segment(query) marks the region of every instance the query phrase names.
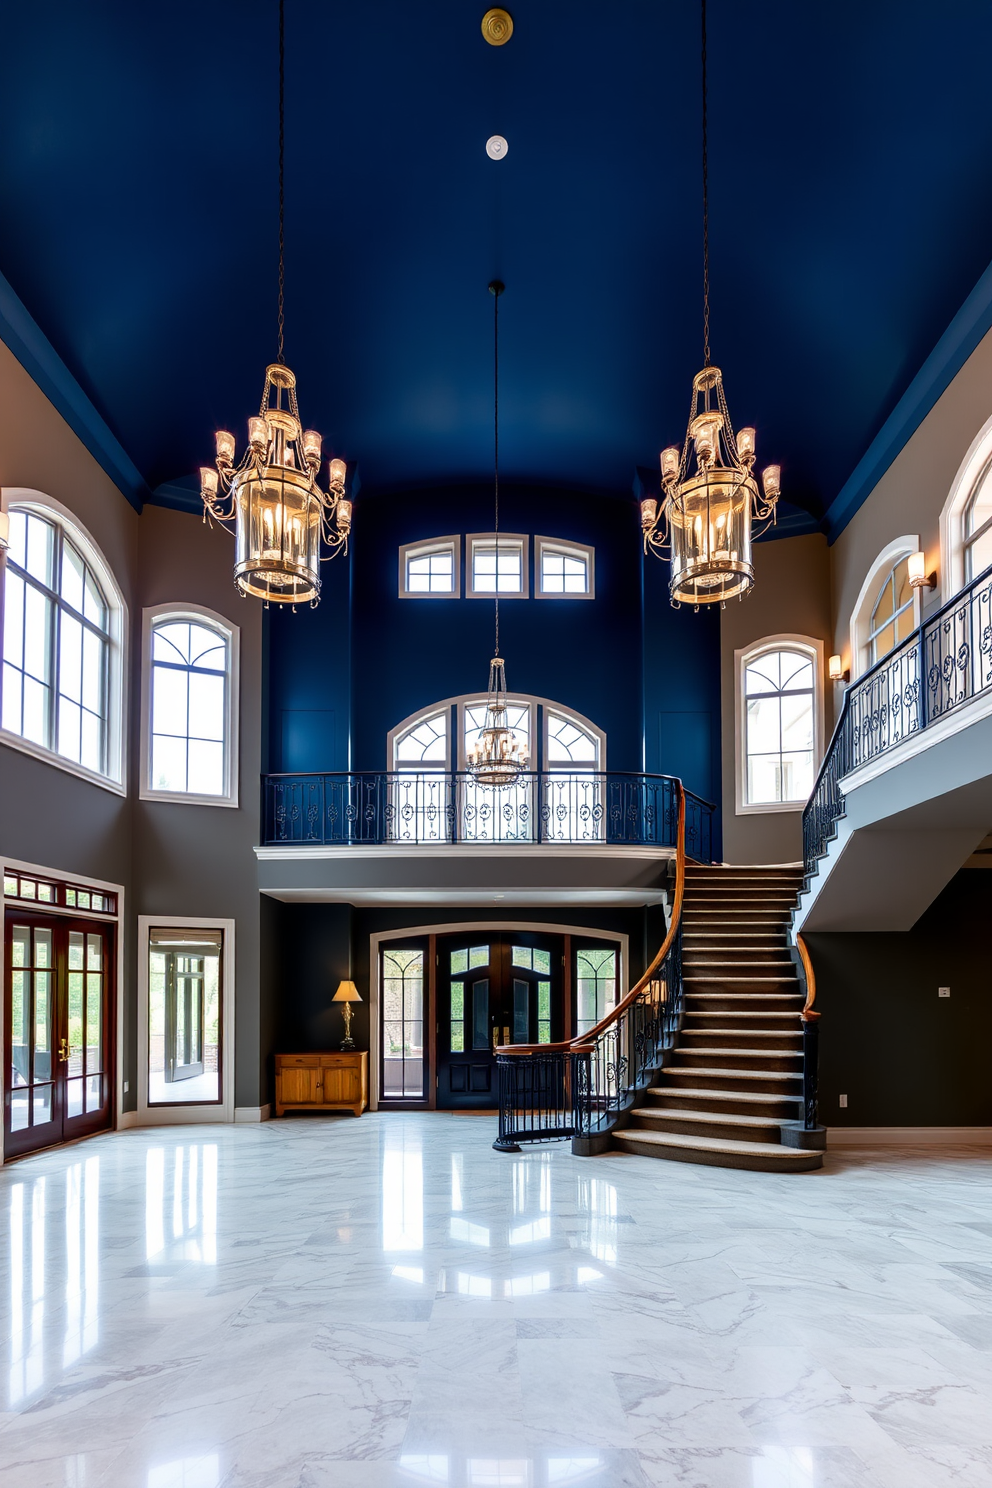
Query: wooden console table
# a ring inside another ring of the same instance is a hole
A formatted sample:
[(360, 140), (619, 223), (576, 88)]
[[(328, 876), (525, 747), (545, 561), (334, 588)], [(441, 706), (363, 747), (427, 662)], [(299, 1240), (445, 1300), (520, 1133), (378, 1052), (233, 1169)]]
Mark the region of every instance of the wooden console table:
[(280, 1116), (287, 1110), (350, 1110), (358, 1117), (366, 1107), (368, 1099), (367, 1051), (301, 1054), (275, 1054), (276, 1091), (275, 1096), (276, 1115)]

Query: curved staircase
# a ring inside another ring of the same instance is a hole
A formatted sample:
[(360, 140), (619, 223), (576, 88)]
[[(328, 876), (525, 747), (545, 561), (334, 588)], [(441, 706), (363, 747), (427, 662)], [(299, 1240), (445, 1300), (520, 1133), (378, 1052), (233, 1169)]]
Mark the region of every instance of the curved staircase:
[(628, 1151), (671, 1160), (768, 1171), (806, 1171), (822, 1167), (823, 1153), (782, 1144), (780, 1127), (802, 1120), (802, 992), (787, 945), (787, 923), (803, 878), (801, 869), (688, 866), (682, 915), (684, 1014), (679, 1036), (644, 1104), (632, 1112), (629, 1125), (613, 1134), (614, 1143)]

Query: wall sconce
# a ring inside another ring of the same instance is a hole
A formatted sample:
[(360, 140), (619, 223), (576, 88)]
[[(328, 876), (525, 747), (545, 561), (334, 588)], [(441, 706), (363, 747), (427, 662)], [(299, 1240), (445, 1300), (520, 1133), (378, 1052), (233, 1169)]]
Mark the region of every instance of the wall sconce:
[(915, 589), (927, 588), (933, 590), (936, 586), (937, 578), (935, 570), (927, 574), (926, 567), (926, 554), (922, 551), (918, 551), (909, 555), (908, 563), (909, 584)]
[(344, 980), (339, 983), (338, 988), (331, 1001), (343, 1003), (344, 1032), (345, 1036), (340, 1046), (342, 1051), (352, 1051), (356, 1048), (351, 1035), (352, 1009), (351, 1004), (362, 1001), (354, 981)]
[(842, 659), (840, 655), (834, 654), (829, 657), (828, 662), (828, 674), (831, 681), (837, 682), (841, 681), (850, 682), (850, 670), (843, 667)]

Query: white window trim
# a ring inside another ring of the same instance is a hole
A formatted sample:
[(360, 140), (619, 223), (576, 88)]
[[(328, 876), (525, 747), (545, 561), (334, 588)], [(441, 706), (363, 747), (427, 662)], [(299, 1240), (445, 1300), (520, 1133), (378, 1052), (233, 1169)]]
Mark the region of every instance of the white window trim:
[[(235, 919), (147, 915), (139, 915), (138, 920), (138, 1029), (137, 1109), (132, 1118), (134, 1125), (151, 1126), (197, 1123), (231, 1123), (235, 1121), (234, 1088), (235, 987)], [(222, 954), (222, 1099), (220, 1103), (162, 1104), (148, 1105), (148, 1041), (149, 951), (150, 929), (154, 928), (184, 928), (221, 931), (223, 935)]]
[(976, 488), (992, 462), (992, 417), (990, 417), (973, 440), (952, 482), (940, 516), (940, 539), (941, 565), (938, 580), (943, 596), (950, 598), (965, 585), (965, 542), (964, 523), (967, 510)]
[(758, 657), (769, 652), (789, 649), (807, 652), (813, 664), (814, 756), (813, 767), (814, 778), (822, 761), (824, 749), (823, 725), (824, 715), (824, 642), (815, 638), (793, 633), (783, 633), (762, 638), (734, 652), (735, 721), (735, 814), (739, 816), (764, 814), (803, 813), (807, 800), (786, 802), (752, 803), (747, 802), (747, 765), (745, 727), (744, 688), (746, 667)]
[(0, 743), (120, 796), (126, 796), (126, 729), (124, 725), (128, 701), (127, 664), (128, 609), (121, 590), (103, 553), (75, 513), (54, 498), (31, 488), (5, 487), (0, 492), (0, 508), (7, 511), (13, 506), (53, 519), (63, 528), (97, 577), (108, 603), (108, 651), (107, 774), (91, 770), (83, 765), (11, 731), (0, 728)]
[[(882, 582), (897, 562), (920, 548), (919, 534), (906, 534), (890, 542), (877, 556), (868, 571), (852, 611), (849, 624), (852, 682), (865, 673), (873, 664), (870, 659), (868, 644), (872, 615)], [(921, 590), (913, 589), (913, 630), (919, 626), (922, 616)]]
[[(227, 618), (208, 608), (188, 602), (173, 602), (143, 609), (140, 748), (141, 756), (139, 799), (176, 804), (238, 808), (239, 804), (239, 720), (240, 628)], [(222, 631), (227, 639), (229, 652), (229, 670), (225, 740), (225, 779), (228, 785), (228, 791), (220, 796), (157, 790), (151, 786), (152, 731), (151, 727), (152, 645), (153, 628), (158, 622), (166, 619), (206, 621), (213, 627)]]
[[(539, 599), (562, 600), (590, 600), (595, 598), (595, 550), (593, 546), (535, 534), (534, 596)], [(543, 587), (543, 557), (545, 551), (585, 560), (589, 587), (585, 593), (573, 593), (554, 591), (546, 591)]]
[[(398, 596), (405, 599), (426, 600), (457, 599), (461, 597), (461, 536), (457, 534), (428, 539), (399, 546), (399, 581)], [(436, 592), (412, 591), (407, 586), (407, 566), (410, 559), (424, 556), (449, 549), (452, 555), (453, 589), (449, 592)]]
[[(494, 599), (497, 592), (493, 589), (476, 589), (474, 582), (474, 549), (476, 544), (494, 544), (498, 534), (477, 532), (466, 534), (465, 569), (465, 593), (467, 598), (479, 598)], [(517, 592), (499, 592), (500, 601), (526, 599), (530, 597), (529, 582), (529, 535), (510, 532), (498, 533), (500, 546), (507, 545), (519, 546), (521, 557), (521, 590)]]

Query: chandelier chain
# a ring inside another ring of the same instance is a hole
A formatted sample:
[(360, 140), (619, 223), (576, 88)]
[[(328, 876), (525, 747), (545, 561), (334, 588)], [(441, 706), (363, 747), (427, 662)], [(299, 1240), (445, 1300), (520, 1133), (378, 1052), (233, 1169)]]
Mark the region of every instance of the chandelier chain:
[(494, 297), (494, 516), (495, 538), (495, 642), (494, 656), (499, 656), (499, 405), (499, 355), (498, 322), (499, 293), (495, 292)]
[(279, 104), (278, 165), (279, 187), (279, 259), (278, 284), (278, 362), (285, 366), (284, 347), (284, 326), (285, 320), (284, 297), (285, 272), (284, 255), (284, 217), (285, 195), (284, 185), (285, 127), (285, 0), (279, 0)]
[(707, 0), (701, 0), (701, 64), (702, 92), (702, 185), (703, 207), (703, 320), (704, 366), (709, 367), (711, 363), (710, 338), (709, 269), (708, 167), (707, 70)]

